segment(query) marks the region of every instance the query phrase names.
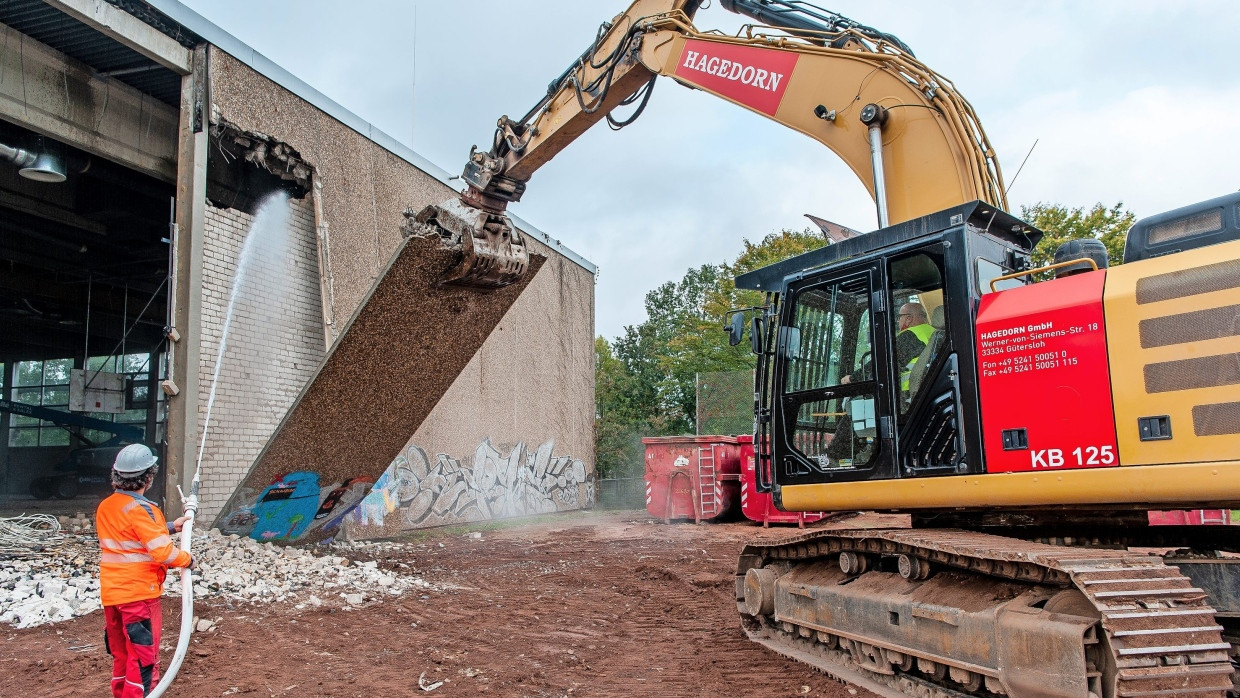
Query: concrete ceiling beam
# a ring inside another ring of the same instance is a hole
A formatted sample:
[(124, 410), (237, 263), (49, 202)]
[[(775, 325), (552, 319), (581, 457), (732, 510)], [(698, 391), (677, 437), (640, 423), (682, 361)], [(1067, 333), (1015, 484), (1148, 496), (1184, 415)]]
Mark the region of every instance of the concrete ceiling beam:
[(0, 23), (0, 117), (31, 130), (168, 182), (175, 181), (179, 114), (178, 110), (115, 79), (102, 76), (89, 67), (5, 25)]
[(82, 22), (163, 66), (183, 75), (190, 74), (190, 51), (173, 39), (130, 14), (102, 0), (44, 0), (47, 4)]

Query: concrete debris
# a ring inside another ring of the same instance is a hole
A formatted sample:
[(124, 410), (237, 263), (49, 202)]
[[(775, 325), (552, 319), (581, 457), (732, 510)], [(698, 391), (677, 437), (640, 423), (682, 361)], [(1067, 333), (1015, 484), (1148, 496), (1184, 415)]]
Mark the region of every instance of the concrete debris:
[(427, 682), (425, 672), (422, 672), (418, 680), (418, 684), (420, 689), (426, 692), (429, 692), (435, 690), (443, 685), (446, 681)]
[(211, 133), (219, 149), (231, 159), (241, 158), (262, 168), (285, 181), (293, 182), (304, 191), (310, 191), (312, 167), (304, 161), (297, 150), (271, 136), (255, 131), (247, 131), (223, 118), (217, 108), (212, 108)]
[[(193, 574), (195, 597), (216, 597), (243, 602), (292, 602), (300, 607), (330, 605), (328, 599), (339, 598), (337, 605), (357, 606), (414, 591), (425, 592), (439, 589), (404, 569), (383, 569), (373, 560), (356, 560), (349, 557), (383, 557), (382, 551), (404, 547), (397, 543), (347, 543), (306, 549), (277, 546), (215, 531), (196, 536), (191, 548), (200, 565)], [(0, 623), (25, 628), (65, 620), (99, 610), (98, 543), (93, 535), (67, 535), (54, 550), (32, 559), (0, 559)], [(166, 578), (165, 596), (179, 597), (181, 576), (174, 571)], [(216, 621), (197, 619), (196, 630), (207, 633), (216, 627)]]
[(74, 517), (62, 516), (56, 517), (62, 529), (74, 533), (91, 533), (93, 530), (93, 523), (92, 519), (82, 512), (77, 512)]
[(22, 556), (0, 561), (0, 623), (25, 628), (65, 620), (100, 609), (97, 573), (98, 565), (98, 547), (94, 537), (74, 536), (62, 536), (54, 549), (34, 557)]

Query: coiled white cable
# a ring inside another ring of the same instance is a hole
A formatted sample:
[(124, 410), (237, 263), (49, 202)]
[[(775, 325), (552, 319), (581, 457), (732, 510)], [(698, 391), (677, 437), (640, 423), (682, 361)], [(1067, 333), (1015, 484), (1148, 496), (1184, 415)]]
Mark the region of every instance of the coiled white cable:
[(40, 547), (57, 543), (62, 540), (61, 526), (56, 517), (46, 514), (23, 514), (15, 517), (0, 517), (0, 553), (17, 555), (29, 553)]

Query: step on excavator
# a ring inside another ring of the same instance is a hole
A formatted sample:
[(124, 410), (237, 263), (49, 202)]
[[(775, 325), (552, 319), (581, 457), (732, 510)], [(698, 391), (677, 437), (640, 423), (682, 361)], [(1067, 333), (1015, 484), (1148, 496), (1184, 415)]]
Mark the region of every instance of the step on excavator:
[[(470, 152), (461, 197), (418, 213), (414, 222), (462, 251), (458, 272), (463, 281), (501, 286), (519, 278), (526, 250), (504, 210), (521, 197), (532, 174), (598, 120), (621, 128), (642, 112), (659, 75), (725, 99), (817, 140), (845, 161), (876, 200), (879, 229), (737, 277), (737, 287), (765, 292), (763, 305), (734, 311), (726, 329), (737, 344), (747, 329), (758, 360), (754, 408), (759, 484), (784, 511), (883, 511), (909, 514), (910, 529), (817, 530), (786, 541), (745, 546), (736, 573), (736, 601), (743, 628), (752, 640), (884, 696), (1056, 698), (1222, 697), (1234, 693), (1240, 624), (1240, 528), (1148, 525), (1148, 510), (1240, 507), (1240, 195), (1225, 196), (1145, 219), (1128, 232), (1123, 265), (1108, 269), (1101, 243), (1080, 240), (1057, 252), (1055, 264), (1034, 270), (1029, 259), (1043, 233), (1008, 213), (1000, 166), (973, 109), (948, 80), (925, 65), (896, 37), (797, 0), (721, 0), (721, 6), (755, 20), (733, 36), (698, 30), (692, 22), (701, 0), (638, 0), (600, 28), (593, 42), (522, 119), (500, 118), (490, 150)], [(635, 104), (628, 118), (611, 112)]]

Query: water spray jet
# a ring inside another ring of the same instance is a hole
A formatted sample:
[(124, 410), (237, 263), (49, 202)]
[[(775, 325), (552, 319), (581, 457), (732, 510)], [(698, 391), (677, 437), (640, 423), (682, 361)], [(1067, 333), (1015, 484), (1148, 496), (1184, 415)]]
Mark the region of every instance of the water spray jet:
[[(238, 300), (243, 294), (253, 265), (265, 262), (270, 265), (282, 262), (285, 257), (283, 243), (287, 235), (289, 211), (289, 196), (283, 192), (277, 192), (266, 198), (258, 208), (238, 256), (237, 267), (221, 332), (197, 457), (195, 471), (188, 496), (177, 487), (181, 495), (184, 513), (189, 518), (182, 527), (180, 548), (189, 553), (193, 529), (199, 506), (198, 494), (201, 481), (203, 458), (222, 365), (225, 355), (229, 333)], [(147, 698), (159, 698), (173, 682), (184, 659), (193, 630), (193, 589), (190, 569), (182, 569), (180, 573), (182, 608), (180, 631), (174, 655), (160, 681), (149, 694)]]

